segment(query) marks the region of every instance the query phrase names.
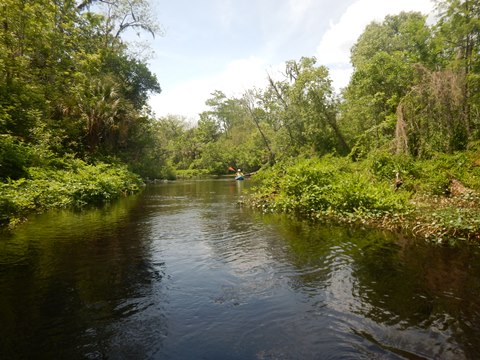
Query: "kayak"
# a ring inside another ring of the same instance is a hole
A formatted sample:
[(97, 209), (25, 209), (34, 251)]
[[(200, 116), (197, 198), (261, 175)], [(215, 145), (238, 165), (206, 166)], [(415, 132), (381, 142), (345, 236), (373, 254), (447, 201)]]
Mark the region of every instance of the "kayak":
[(235, 180), (244, 180), (244, 176), (240, 175), (241, 176), (237, 176), (236, 175)]

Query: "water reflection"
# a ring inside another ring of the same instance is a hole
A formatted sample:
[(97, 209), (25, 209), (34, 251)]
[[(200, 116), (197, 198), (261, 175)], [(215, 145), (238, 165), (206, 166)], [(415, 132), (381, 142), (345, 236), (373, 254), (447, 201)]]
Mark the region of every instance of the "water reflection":
[(40, 216), (11, 234), (0, 236), (0, 321), (0, 358), (175, 359), (311, 359), (315, 358), (474, 359), (480, 351), (477, 339), (480, 334), (480, 252), (476, 249), (451, 249), (432, 246), (378, 231), (306, 223), (281, 216), (257, 214), (241, 205), (251, 183), (226, 181), (189, 181), (150, 186), (140, 197), (127, 199), (109, 207), (80, 213), (62, 212)]
[[(12, 234), (4, 234), (0, 241), (0, 317), (2, 325), (0, 329), (0, 357), (5, 359), (62, 358), (103, 358), (107, 355), (122, 354), (131, 358), (146, 358), (145, 346), (135, 347), (136, 340), (142, 333), (140, 341), (142, 345), (147, 337), (153, 347), (161, 337), (158, 333), (166, 332), (164, 316), (161, 310), (161, 281), (164, 274), (164, 264), (151, 259), (149, 245), (146, 241), (134, 210), (138, 199), (130, 198), (105, 208), (76, 213), (64, 211), (42, 215), (31, 219), (28, 224), (21, 226)], [(123, 345), (125, 337), (128, 337), (129, 348)]]
[(433, 246), (378, 231), (315, 226), (289, 219), (280, 223), (278, 227), (289, 244), (290, 263), (298, 269), (292, 282), (296, 290), (309, 294), (313, 307), (320, 307), (319, 312), (335, 314), (348, 325), (348, 331), (388, 353), (411, 359), (426, 358), (457, 359), (462, 358), (475, 359), (480, 352), (480, 346), (475, 339), (480, 329), (480, 303), (475, 296), (480, 289), (478, 250), (470, 248), (454, 249)]

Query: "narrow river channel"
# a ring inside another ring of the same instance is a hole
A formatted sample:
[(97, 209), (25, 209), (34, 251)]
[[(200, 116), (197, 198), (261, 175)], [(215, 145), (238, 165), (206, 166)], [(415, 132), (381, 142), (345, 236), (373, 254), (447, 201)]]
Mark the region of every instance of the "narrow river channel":
[(148, 186), (144, 192), (101, 209), (53, 212), (34, 217), (11, 233), (0, 233), (0, 359), (350, 359), (478, 359), (480, 355), (480, 250), (469, 246), (458, 249), (435, 246), (379, 231), (313, 224), (275, 215), (262, 215), (240, 205), (251, 181), (206, 180), (202, 181), (182, 181)]

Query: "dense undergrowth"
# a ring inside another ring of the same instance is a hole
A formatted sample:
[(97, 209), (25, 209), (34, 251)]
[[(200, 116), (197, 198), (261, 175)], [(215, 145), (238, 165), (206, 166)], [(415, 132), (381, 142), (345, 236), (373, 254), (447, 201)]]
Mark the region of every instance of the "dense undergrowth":
[[(404, 156), (393, 156), (387, 153), (379, 152), (372, 153), (366, 160), (353, 162), (347, 158), (340, 158), (329, 156), (317, 159), (306, 159), (280, 163), (256, 175), (258, 184), (250, 200), (252, 206), (266, 212), (283, 212), (318, 220), (330, 220), (376, 226), (405, 232), (441, 243), (480, 242), (480, 198), (478, 194), (480, 187), (480, 167), (478, 163), (478, 150), (449, 155), (441, 154), (428, 160), (417, 160)], [(395, 176), (398, 171), (404, 183), (396, 190), (394, 184)]]
[(87, 205), (102, 204), (122, 196), (138, 191), (143, 183), (140, 177), (130, 172), (125, 165), (113, 164), (108, 164), (100, 162), (93, 165), (77, 159), (57, 160), (56, 166), (29, 167), (24, 170), (24, 176), (16, 180), (8, 180), (0, 184), (0, 226), (7, 226), (12, 227), (23, 220), (29, 214), (36, 212), (41, 212), (54, 208), (65, 208), (69, 207), (80, 208)]

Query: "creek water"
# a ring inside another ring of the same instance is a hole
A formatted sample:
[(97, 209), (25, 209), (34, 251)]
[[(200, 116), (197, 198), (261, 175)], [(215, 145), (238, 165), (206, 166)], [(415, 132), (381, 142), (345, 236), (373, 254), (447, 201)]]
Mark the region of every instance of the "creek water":
[(474, 247), (446, 248), (380, 231), (310, 223), (281, 216), (260, 214), (241, 206), (251, 181), (207, 180), (203, 181), (182, 181), (148, 186), (140, 195), (124, 199), (100, 209), (52, 212), (34, 217), (13, 231), (0, 233), (0, 359), (478, 359), (480, 354), (480, 250)]

